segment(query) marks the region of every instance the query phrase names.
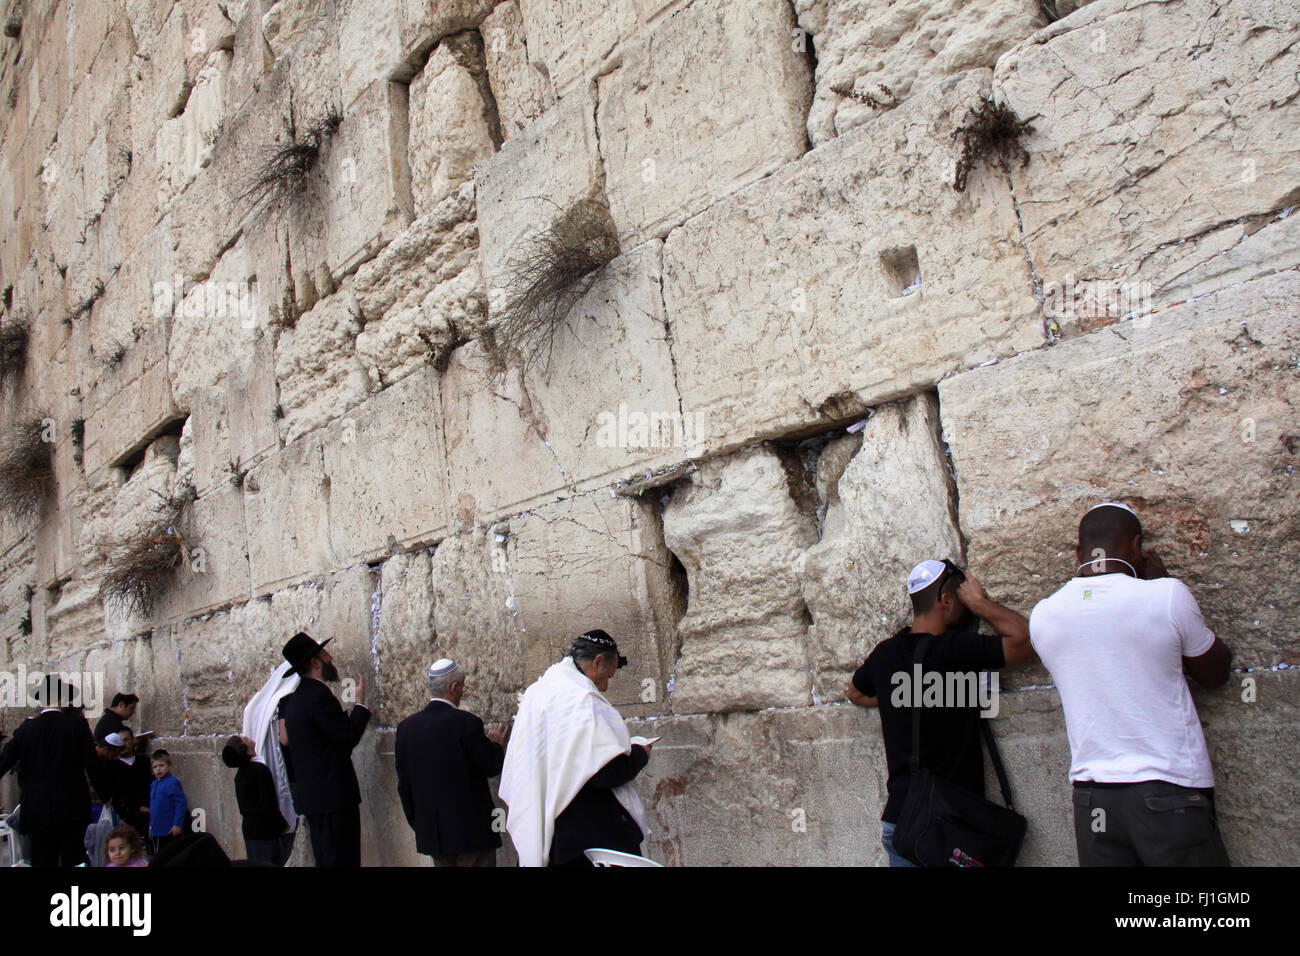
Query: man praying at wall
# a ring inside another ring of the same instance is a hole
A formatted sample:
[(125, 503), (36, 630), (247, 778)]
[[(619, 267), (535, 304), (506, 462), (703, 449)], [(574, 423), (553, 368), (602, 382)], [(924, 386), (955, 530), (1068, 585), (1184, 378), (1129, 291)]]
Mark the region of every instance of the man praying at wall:
[(643, 805), (631, 782), (649, 761), (650, 743), (633, 744), (620, 714), (603, 696), (615, 671), (626, 664), (613, 639), (603, 630), (591, 630), (575, 639), (568, 655), (548, 669), (523, 695), (505, 760), (500, 789), (501, 798), (509, 807), (507, 826), (523, 866), (590, 866), (584, 851), (597, 848), (639, 854), (646, 828)]
[(496, 865), (496, 849), (502, 845), (499, 828), (493, 826), (494, 808), (487, 780), (502, 773), (506, 725), (492, 724), (485, 727), (481, 718), (459, 707), (467, 683), (464, 668), (449, 659), (439, 659), (428, 671), (429, 704), (421, 711), (399, 723), (396, 734), (395, 755), (399, 795), (406, 820), (415, 832), (418, 852), (432, 856), (435, 866), (488, 867)]
[(1070, 743), (1076, 843), (1081, 866), (1227, 866), (1228, 858), (1218, 827), (1214, 798), (1214, 778), (1200, 722), (1184, 673), (1206, 687), (1221, 687), (1230, 675), (1231, 650), (1208, 629), (1190, 589), (1168, 574), (1155, 552), (1143, 552), (1142, 524), (1129, 506), (1109, 501), (1089, 509), (1078, 525), (1077, 575), (1033, 609), (1030, 619), (1031, 640), (1058, 688)]
[[(927, 640), (920, 663), (922, 673), (940, 672), (946, 687), (976, 687), (979, 673), (1017, 665), (1033, 657), (1025, 616), (990, 600), (976, 580), (949, 561), (928, 560), (916, 565), (906, 580), (914, 617), (912, 625), (878, 644), (853, 676), (846, 696), (855, 705), (879, 708), (888, 769), (887, 798), (882, 815), (882, 843), (892, 868), (915, 865), (894, 851), (893, 837), (907, 791), (912, 741), (912, 716), (918, 688), (909, 688), (916, 693), (896, 694), (904, 682), (914, 680), (914, 655), (920, 641)], [(983, 797), (984, 793), (983, 755), (979, 725), (980, 709), (976, 700), (943, 700), (941, 706), (920, 706), (920, 765), (940, 777)], [(988, 622), (997, 634), (979, 635), (977, 618)]]
[(126, 724), (135, 714), (139, 701), (138, 695), (118, 692), (113, 698), (110, 705), (104, 712), (96, 724), (94, 735), (95, 743), (103, 743), (107, 735), (111, 733), (116, 733), (120, 735), (125, 731), (129, 732), (130, 728)]
[(345, 712), (325, 681), (336, 682), (340, 676), (326, 647), (300, 631), (284, 646), (283, 657), (302, 678), (298, 688), (284, 700), (283, 709), (286, 731), (293, 754), (296, 779), (294, 797), (297, 811), (307, 818), (315, 862), (318, 867), (360, 867), (360, 790), (350, 755), (364, 733), (371, 714), (364, 704), (365, 686), (360, 674), (355, 675), (357, 700), (350, 714)]

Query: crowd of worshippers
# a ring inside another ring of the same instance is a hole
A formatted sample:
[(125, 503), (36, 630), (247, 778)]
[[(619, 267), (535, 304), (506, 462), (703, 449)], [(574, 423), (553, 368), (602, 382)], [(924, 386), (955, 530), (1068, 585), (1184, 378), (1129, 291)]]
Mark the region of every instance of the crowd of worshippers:
[[(924, 701), (899, 690), (905, 676), (984, 674), (1042, 659), (1059, 693), (1067, 731), (1078, 859), (1081, 865), (1228, 865), (1215, 807), (1213, 772), (1186, 675), (1209, 688), (1226, 683), (1232, 654), (1205, 624), (1193, 595), (1144, 544), (1139, 516), (1122, 502), (1107, 502), (1090, 508), (1079, 522), (1076, 575), (1025, 616), (992, 600), (975, 578), (947, 560), (923, 560), (907, 576), (912, 624), (875, 644), (847, 688), (850, 703), (878, 709), (888, 771), (880, 840), (890, 866), (916, 865), (893, 846), (911, 775), (920, 768), (976, 796), (985, 794), (978, 701)], [(395, 744), (397, 792), (417, 850), (439, 866), (495, 866), (505, 828), (521, 866), (653, 865), (641, 855), (650, 830), (634, 781), (649, 764), (655, 740), (630, 736), (624, 719), (605, 697), (611, 678), (627, 663), (612, 635), (596, 628), (586, 632), (522, 694), (512, 725), (485, 722), (461, 706), (470, 677), (462, 665), (444, 657), (428, 669), (429, 704), (397, 725)], [(284, 865), (300, 821), (305, 819), (315, 866), (345, 867), (361, 865), (360, 789), (351, 757), (369, 722), (364, 680), (354, 675), (354, 705), (347, 711), (329, 685), (341, 679), (327, 645), (300, 631), (283, 648), (284, 662), (245, 707), (243, 732), (226, 743), (221, 758), (232, 769), (248, 860), (261, 865)], [(87, 781), (100, 795), (104, 857), (112, 865), (140, 865), (150, 851), (155, 865), (229, 861), (208, 834), (187, 834), (185, 796), (162, 749), (150, 754), (128, 725), (137, 699), (119, 693), (92, 735), (79, 711), (48, 706), (19, 726), (0, 756), (0, 775), (17, 765), (23, 805), (18, 829), (30, 838), (32, 865), (69, 865), (96, 851), (88, 829)], [(493, 800), (488, 781), (499, 776), (504, 815)]]

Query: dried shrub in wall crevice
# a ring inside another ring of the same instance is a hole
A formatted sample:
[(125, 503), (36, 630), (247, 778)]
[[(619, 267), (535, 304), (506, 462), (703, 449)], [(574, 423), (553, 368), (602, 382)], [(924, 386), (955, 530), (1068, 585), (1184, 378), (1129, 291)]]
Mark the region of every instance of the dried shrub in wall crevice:
[(538, 363), (548, 367), (556, 333), (570, 311), (590, 288), (598, 271), (619, 255), (619, 241), (607, 206), (593, 198), (585, 198), (563, 212), (560, 218), (543, 231), (525, 240), (523, 252), (508, 263), (505, 272), (506, 303), (492, 325), (492, 340), (499, 355), (518, 355), (526, 368)]
[(99, 597), (106, 604), (113, 604), (127, 614), (149, 615), (157, 604), (157, 600), (172, 582), (177, 570), (184, 562), (193, 542), (186, 539), (179, 529), (186, 508), (194, 499), (193, 489), (188, 487), (183, 494), (166, 499), (166, 505), (161, 516), (149, 529), (119, 543), (108, 555), (105, 573), (99, 585)]
[(53, 442), (49, 440), (49, 418), (32, 418), (13, 425), (0, 434), (0, 513), (17, 522), (28, 522), (38, 518), (43, 500), (53, 485)]
[(30, 336), (30, 326), (25, 322), (6, 316), (6, 321), (0, 321), (0, 384), (21, 377), (26, 367)]
[(235, 199), (236, 204), (248, 203), (247, 216), (269, 215), (281, 218), (306, 192), (309, 175), (316, 166), (326, 139), (338, 132), (343, 118), (337, 107), (331, 106), (324, 115), (286, 145), (265, 147), (260, 161), (241, 192)]
[(1020, 140), (1023, 135), (1034, 132), (1032, 126), (1018, 117), (1007, 105), (984, 99), (979, 106), (969, 110), (959, 128), (954, 131), (953, 138), (961, 144), (955, 167), (953, 187), (958, 192), (965, 190), (969, 173), (977, 162), (997, 160), (1006, 168), (1013, 159), (1019, 159), (1021, 167), (1028, 165), (1030, 157)]

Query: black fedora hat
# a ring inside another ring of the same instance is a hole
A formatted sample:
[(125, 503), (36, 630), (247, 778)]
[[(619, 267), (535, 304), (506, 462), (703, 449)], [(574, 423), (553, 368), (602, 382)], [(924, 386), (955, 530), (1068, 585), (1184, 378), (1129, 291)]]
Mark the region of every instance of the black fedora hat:
[(289, 663), (292, 670), (298, 672), (317, 654), (330, 642), (331, 638), (322, 643), (318, 643), (305, 632), (297, 632), (283, 648), (283, 657)]
[(77, 688), (73, 685), (65, 681), (57, 674), (48, 674), (30, 693), (32, 700), (42, 707), (53, 707), (76, 706), (79, 695)]

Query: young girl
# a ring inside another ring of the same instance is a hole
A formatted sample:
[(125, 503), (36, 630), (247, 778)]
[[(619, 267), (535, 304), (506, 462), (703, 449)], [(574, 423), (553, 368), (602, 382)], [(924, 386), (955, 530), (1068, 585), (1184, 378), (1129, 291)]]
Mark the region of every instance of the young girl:
[(131, 825), (121, 824), (109, 833), (106, 842), (107, 867), (146, 867), (147, 863), (144, 857), (144, 844), (142, 836)]

